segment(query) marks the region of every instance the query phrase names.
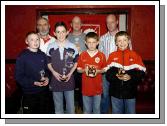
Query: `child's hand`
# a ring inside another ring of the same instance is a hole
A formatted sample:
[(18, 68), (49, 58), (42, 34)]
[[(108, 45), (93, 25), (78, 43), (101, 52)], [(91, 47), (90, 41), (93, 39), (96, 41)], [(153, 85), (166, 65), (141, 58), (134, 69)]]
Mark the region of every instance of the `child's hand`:
[(130, 80), (131, 78), (131, 76), (127, 74), (126, 74), (123, 76), (123, 80), (126, 81)]
[(58, 72), (54, 71), (53, 74), (54, 77), (59, 81), (61, 81), (61, 76)]
[(87, 65), (84, 70), (84, 71), (88, 77), (88, 71), (89, 69)]
[(34, 82), (34, 85), (42, 87), (43, 86), (43, 82), (36, 82), (38, 81)]
[(97, 68), (96, 73), (96, 75), (100, 73), (101, 74), (105, 72), (105, 69), (98, 70)]
[(61, 75), (61, 81), (65, 81), (67, 78), (67, 76), (65, 75)]
[(72, 75), (71, 71), (70, 73), (66, 75), (66, 79), (67, 78), (65, 82), (68, 82)]
[(87, 70), (81, 68), (77, 68), (77, 70), (79, 73), (83, 73)]
[(43, 86), (47, 86), (49, 82), (49, 81), (48, 77), (44, 77), (44, 79)]
[(131, 79), (130, 75), (126, 74), (122, 75), (121, 76), (119, 75), (115, 75), (119, 78), (118, 79), (125, 81), (127, 81)]

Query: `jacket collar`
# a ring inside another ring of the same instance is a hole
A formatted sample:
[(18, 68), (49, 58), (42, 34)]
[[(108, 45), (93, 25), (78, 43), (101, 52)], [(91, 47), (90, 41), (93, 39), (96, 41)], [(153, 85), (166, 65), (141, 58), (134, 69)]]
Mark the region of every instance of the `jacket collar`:
[(118, 47), (117, 51), (120, 52), (128, 52), (129, 50), (129, 48), (128, 48), (124, 50), (120, 50)]

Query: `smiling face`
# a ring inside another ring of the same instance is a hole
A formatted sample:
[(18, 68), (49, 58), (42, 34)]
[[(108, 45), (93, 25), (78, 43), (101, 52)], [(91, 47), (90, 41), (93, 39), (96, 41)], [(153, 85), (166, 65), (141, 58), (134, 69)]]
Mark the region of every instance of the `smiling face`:
[(66, 28), (63, 26), (59, 26), (57, 27), (56, 28), (54, 34), (57, 38), (58, 41), (60, 42), (64, 42), (68, 33), (67, 32)]
[(31, 33), (33, 34), (28, 35), (25, 41), (28, 46), (31, 50), (37, 50), (39, 48), (40, 42), (39, 36), (37, 34)]
[(122, 49), (122, 51), (128, 48), (129, 42), (128, 36), (123, 35), (121, 36), (117, 36), (116, 43), (116, 44), (121, 51)]

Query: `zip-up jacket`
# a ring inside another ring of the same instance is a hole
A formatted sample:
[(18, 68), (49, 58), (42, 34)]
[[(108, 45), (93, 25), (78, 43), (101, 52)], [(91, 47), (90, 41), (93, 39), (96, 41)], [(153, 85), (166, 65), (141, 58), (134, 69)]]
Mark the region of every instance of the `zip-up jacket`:
[(34, 85), (35, 80), (36, 81), (40, 81), (41, 78), (40, 71), (43, 70), (45, 71), (45, 76), (48, 77), (47, 60), (45, 53), (39, 50), (37, 52), (33, 52), (28, 49), (24, 49), (17, 58), (16, 62), (15, 71), (15, 78), (16, 80), (21, 86), (24, 94), (32, 94), (37, 93), (43, 91), (47, 88), (47, 86), (43, 86), (41, 87)]
[[(107, 63), (107, 67), (106, 78), (110, 83), (110, 94), (115, 97), (117, 98), (126, 99), (135, 98), (137, 91), (137, 84), (141, 81), (142, 77), (144, 77), (146, 69), (144, 65), (140, 56), (135, 52), (131, 50), (127, 49), (123, 51), (122, 51), (118, 49), (118, 50), (110, 54)], [(124, 70), (126, 74), (130, 75), (131, 79), (127, 81), (120, 80), (116, 75), (118, 74), (120, 69), (122, 69)]]

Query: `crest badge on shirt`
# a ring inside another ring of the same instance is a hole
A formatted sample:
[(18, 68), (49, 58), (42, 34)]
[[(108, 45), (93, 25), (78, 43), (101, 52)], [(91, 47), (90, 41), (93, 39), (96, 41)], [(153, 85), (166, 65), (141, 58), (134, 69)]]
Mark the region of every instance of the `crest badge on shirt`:
[(133, 61), (135, 59), (131, 58), (130, 57), (129, 61)]
[(112, 60), (117, 61), (118, 59), (118, 57), (116, 57)]
[(98, 57), (96, 57), (95, 60), (96, 63), (99, 63), (100, 62), (100, 58)]

